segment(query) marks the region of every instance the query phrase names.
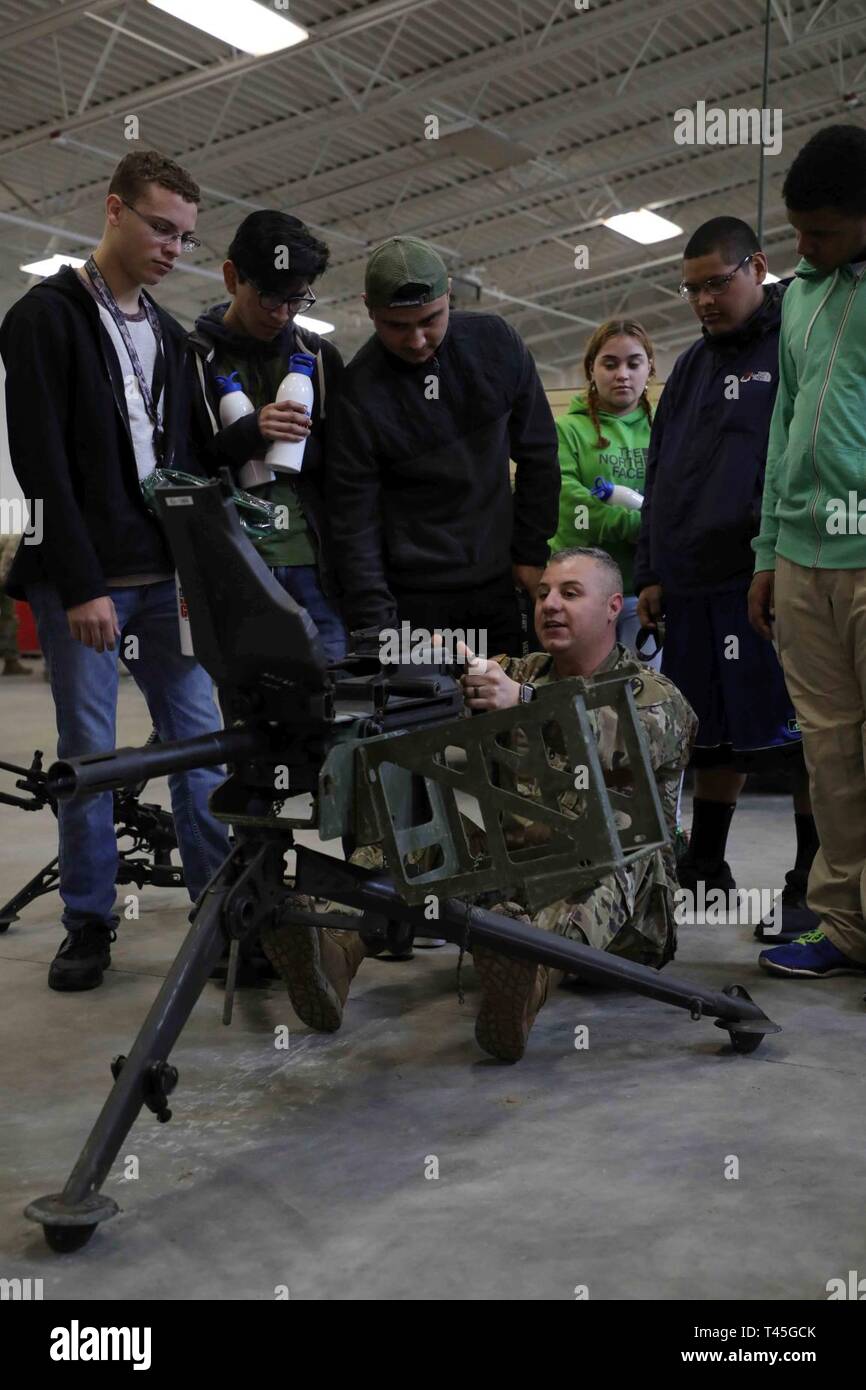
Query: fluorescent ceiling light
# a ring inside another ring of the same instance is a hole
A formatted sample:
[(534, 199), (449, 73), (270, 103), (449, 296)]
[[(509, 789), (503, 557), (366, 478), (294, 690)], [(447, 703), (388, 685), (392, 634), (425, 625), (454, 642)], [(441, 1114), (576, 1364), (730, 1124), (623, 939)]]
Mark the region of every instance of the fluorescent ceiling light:
[(307, 329), (322, 336), (327, 335), (335, 330), (335, 325), (325, 321), (299, 314), (295, 317), (294, 322), (302, 329)]
[(768, 271), (766, 275), (763, 284), (769, 284), (776, 283), (779, 281), (780, 277)]
[(645, 208), (616, 215), (604, 221), (605, 226), (642, 244), (650, 244), (668, 239), (682, 233), (681, 227)]
[(85, 264), (85, 260), (79, 257), (56, 254), (48, 258), (21, 265), (19, 268), (22, 272), (46, 277), (56, 273), (64, 266), (71, 266), (77, 269)]
[(258, 56), (275, 52), (302, 42), (310, 37), (306, 29), (254, 0), (148, 0), (156, 7), (244, 52)]

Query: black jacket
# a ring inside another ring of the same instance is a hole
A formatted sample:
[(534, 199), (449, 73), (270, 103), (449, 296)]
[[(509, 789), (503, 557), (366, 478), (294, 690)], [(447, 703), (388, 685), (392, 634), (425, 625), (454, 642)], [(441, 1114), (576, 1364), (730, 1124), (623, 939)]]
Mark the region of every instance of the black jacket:
[[(393, 625), (397, 611), (391, 588), (433, 592), (473, 588), (509, 572), (511, 564), (544, 565), (549, 555), (547, 542), (558, 526), (559, 474), (556, 427), (532, 358), (518, 333), (503, 319), (495, 315), (454, 312), (435, 358), (418, 366), (402, 362), (372, 336), (346, 368), (341, 395), (331, 420), (326, 498), (349, 628)], [(509, 458), (517, 463), (514, 495), (510, 487)]]
[[(305, 447), (302, 470), (294, 481), (297, 497), (315, 544), (321, 587), (328, 596), (335, 592), (336, 581), (330, 561), (331, 544), (323, 497), (327, 434), (325, 422), (335, 406), (344, 369), (341, 354), (333, 344), (312, 332), (291, 327), (271, 342), (262, 342), (227, 328), (223, 319), (229, 304), (220, 304), (199, 317), (188, 341), (194, 353), (200, 388), (195, 397), (198, 413), (197, 432), (217, 436), (221, 462), (228, 460), (234, 474), (267, 443), (258, 428), (258, 412), (241, 418), (222, 430), (219, 420), (219, 396), (212, 367), (216, 349), (225, 357), (246, 367), (245, 376), (255, 379), (285, 376), (292, 353), (305, 352), (317, 358), (317, 368), (312, 377), (314, 392), (311, 431)], [(274, 373), (275, 359), (281, 364)]]
[(654, 416), (648, 455), (641, 522), (634, 568), (634, 592), (657, 582), (671, 593), (707, 593), (748, 585), (755, 567), (751, 541), (759, 529), (769, 430), (778, 384), (778, 350), (784, 282), (766, 287), (763, 304), (736, 333), (713, 336), (706, 332), (676, 360)]
[[(26, 499), (42, 499), (42, 544), (20, 544), (5, 587), (13, 597), (24, 598), (27, 584), (45, 578), (56, 585), (65, 609), (104, 595), (108, 578), (173, 571), (173, 565), (161, 529), (142, 499), (135, 459), (120, 364), (95, 302), (72, 269), (66, 267), (27, 292), (8, 312), (0, 328), (0, 349), (6, 370), (7, 421), (12, 467)], [(162, 326), (166, 373), (164, 397), (165, 465), (196, 473), (208, 471), (191, 430), (190, 398), (197, 385), (183, 327), (151, 299)]]

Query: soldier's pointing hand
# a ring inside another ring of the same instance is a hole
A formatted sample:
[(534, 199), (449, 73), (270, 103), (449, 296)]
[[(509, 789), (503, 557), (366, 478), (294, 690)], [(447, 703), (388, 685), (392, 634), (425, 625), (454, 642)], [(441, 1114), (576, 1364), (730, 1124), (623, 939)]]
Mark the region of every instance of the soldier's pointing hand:
[(502, 667), (496, 662), (475, 656), (464, 642), (457, 642), (457, 656), (466, 662), (466, 672), (460, 681), (466, 706), (474, 713), (508, 708), (519, 703), (520, 685), (508, 677)]

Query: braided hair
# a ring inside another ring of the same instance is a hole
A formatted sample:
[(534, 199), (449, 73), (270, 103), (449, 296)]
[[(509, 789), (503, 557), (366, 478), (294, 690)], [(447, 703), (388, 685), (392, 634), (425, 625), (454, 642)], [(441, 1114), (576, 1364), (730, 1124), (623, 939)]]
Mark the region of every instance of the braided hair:
[[(640, 343), (646, 353), (650, 367), (650, 379), (654, 374), (654, 352), (651, 340), (642, 325), (635, 321), (619, 319), (610, 319), (602, 323), (593, 333), (587, 345), (583, 362), (584, 372), (588, 385), (587, 397), (588, 411), (597, 436), (597, 447), (601, 449), (609, 446), (610, 442), (601, 432), (598, 407), (598, 392), (592, 374), (595, 361), (607, 341), (618, 336), (632, 337)], [(652, 419), (652, 410), (645, 385), (639, 403), (650, 423)]]

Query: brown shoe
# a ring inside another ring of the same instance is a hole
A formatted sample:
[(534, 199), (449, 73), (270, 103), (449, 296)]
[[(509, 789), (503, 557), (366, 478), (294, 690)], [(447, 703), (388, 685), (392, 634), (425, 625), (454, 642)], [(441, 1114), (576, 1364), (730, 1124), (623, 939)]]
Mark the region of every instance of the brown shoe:
[[(537, 1015), (547, 999), (554, 981), (551, 976), (561, 977), (561, 972), (552, 972), (548, 967), (508, 957), (486, 946), (477, 946), (473, 952), (473, 961), (481, 979), (482, 997), (475, 1029), (476, 1041), (485, 1052), (501, 1060), (515, 1062), (523, 1056), (531, 1029)], [(529, 923), (529, 917), (515, 903), (497, 904), (491, 911)]]
[(2, 673), (3, 676), (29, 676), (31, 673), (30, 668), (18, 660), (18, 658), (13, 656), (5, 659), (4, 667)]
[[(335, 1032), (341, 1026), (344, 1007), (351, 983), (365, 955), (364, 944), (358, 932), (327, 928), (319, 929), (291, 923), (284, 923), (264, 930), (260, 934), (264, 952), (286, 985), (293, 1007), (301, 1020), (316, 1031)], [(313, 900), (305, 898), (295, 903), (303, 909), (315, 910)]]

